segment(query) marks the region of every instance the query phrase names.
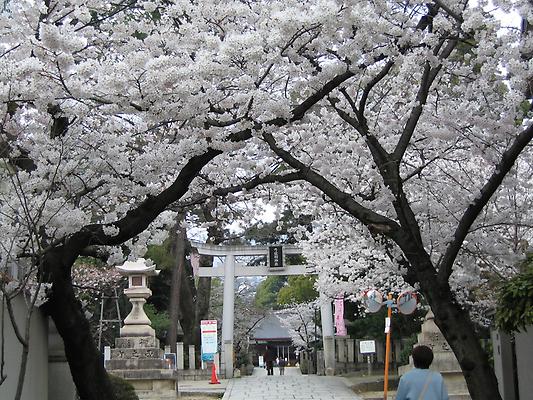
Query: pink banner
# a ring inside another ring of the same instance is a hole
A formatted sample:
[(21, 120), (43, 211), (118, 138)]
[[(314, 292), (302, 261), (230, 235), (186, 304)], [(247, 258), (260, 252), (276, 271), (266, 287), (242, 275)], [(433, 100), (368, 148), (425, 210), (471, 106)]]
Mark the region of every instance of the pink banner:
[(335, 316), (335, 320), (336, 334), (339, 336), (347, 336), (347, 332), (344, 321), (344, 304), (343, 299), (342, 297), (338, 297), (337, 299), (336, 297), (334, 304)]

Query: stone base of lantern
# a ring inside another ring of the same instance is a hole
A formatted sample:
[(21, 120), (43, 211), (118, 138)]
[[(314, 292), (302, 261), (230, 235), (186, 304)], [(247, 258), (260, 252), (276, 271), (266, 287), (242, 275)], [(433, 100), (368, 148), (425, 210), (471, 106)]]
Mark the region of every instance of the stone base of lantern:
[(175, 400), (177, 393), (176, 389), (177, 371), (173, 369), (168, 369), (165, 360), (163, 359), (164, 351), (159, 348), (159, 340), (153, 336), (143, 336), (121, 337), (115, 340), (115, 349), (111, 349), (111, 359), (106, 362), (106, 369), (110, 373), (126, 380), (133, 386), (140, 400)]
[(155, 337), (155, 330), (149, 325), (124, 325), (120, 330), (120, 336), (123, 337), (133, 338), (134, 337)]

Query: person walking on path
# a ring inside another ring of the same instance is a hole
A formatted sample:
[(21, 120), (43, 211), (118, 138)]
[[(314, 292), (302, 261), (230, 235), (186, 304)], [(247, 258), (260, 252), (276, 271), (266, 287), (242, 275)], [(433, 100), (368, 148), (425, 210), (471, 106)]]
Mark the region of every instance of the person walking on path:
[(266, 366), (267, 371), (267, 375), (273, 375), (273, 368), (274, 356), (270, 347), (270, 346), (267, 345), (264, 354), (264, 359)]
[(286, 361), (284, 358), (280, 358), (279, 363), (278, 361), (278, 366), (280, 374), (280, 375), (284, 375), (285, 367), (287, 362)]
[(434, 357), (432, 350), (428, 346), (420, 345), (413, 348), (412, 355), (415, 368), (402, 376), (400, 380), (396, 396), (396, 400), (449, 400), (447, 390), (442, 377), (440, 373), (429, 369)]

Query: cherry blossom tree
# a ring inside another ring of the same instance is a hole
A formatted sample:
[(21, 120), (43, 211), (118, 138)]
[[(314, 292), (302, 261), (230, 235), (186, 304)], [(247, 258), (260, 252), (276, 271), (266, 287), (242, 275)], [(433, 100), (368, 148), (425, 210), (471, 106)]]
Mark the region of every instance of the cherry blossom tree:
[(294, 346), (306, 351), (311, 351), (314, 340), (315, 342), (319, 338), (315, 336), (317, 328), (316, 323), (317, 309), (319, 306), (318, 300), (307, 303), (297, 303), (290, 305), (283, 309), (276, 311), (275, 313), (282, 325), (287, 328), (292, 339)]
[[(530, 237), (530, 200), (527, 189), (531, 182), (529, 104), (527, 98), (532, 40), (517, 29), (504, 29), (482, 2), (436, 0), (427, 2), (311, 0), (257, 1), (106, 1), (52, 0), (38, 1), (9, 1), (0, 21), (0, 155), (8, 167), (0, 171), (2, 248), (11, 247), (14, 260), (32, 259), (51, 291), (43, 309), (51, 315), (65, 343), (66, 355), (81, 399), (114, 398), (72, 284), (71, 268), (78, 256), (106, 251), (110, 264), (143, 255), (149, 243), (160, 243), (175, 220), (174, 207), (204, 202), (218, 195), (241, 202), (259, 195), (274, 205), (287, 202), (302, 213), (316, 217), (313, 241), (331, 249), (316, 256), (317, 264), (326, 265), (340, 241), (354, 242), (362, 252), (345, 253), (347, 280), (357, 281), (365, 267), (378, 258), (377, 275), (390, 274), (423, 292), (463, 369), (473, 398), (495, 398), (497, 382), (476, 339), (471, 318), (463, 304), (464, 284), (478, 278), (482, 267), (503, 273), (517, 243)], [(531, 3), (518, 0), (495, 5), (505, 11), (513, 9), (531, 20)], [(21, 229), (21, 215), (28, 215), (37, 229)], [(23, 204), (17, 199), (13, 178), (27, 200)], [(29, 236), (38, 241), (39, 247), (28, 247)], [(287, 183), (280, 191), (274, 183)]]
[[(450, 344), (464, 372), (472, 398), (497, 397), (497, 383), (486, 356), (477, 339), (474, 321), (481, 319), (485, 304), (476, 304), (475, 291), (484, 285), (488, 274), (504, 277), (512, 273), (522, 245), (531, 240), (531, 139), (530, 58), (532, 38), (516, 28), (502, 27), (498, 19), (480, 6), (438, 1), (433, 6), (391, 3), (361, 6), (351, 14), (350, 27), (335, 31), (341, 37), (334, 46), (323, 42), (322, 28), (301, 51), (291, 54), (294, 59), (313, 68), (313, 77), (340, 73), (342, 62), (351, 76), (300, 121), (275, 129), (263, 127), (256, 152), (268, 146), (272, 159), (262, 157), (255, 167), (243, 173), (231, 191), (266, 186), (259, 195), (271, 198), (271, 204), (288, 204), (302, 214), (316, 216), (315, 228), (309, 240), (307, 258), (326, 273), (321, 276), (320, 288), (325, 291), (361, 292), (364, 288), (377, 285), (394, 290), (411, 287), (420, 290), (433, 310), (436, 322)], [(530, 19), (531, 3), (516, 2), (517, 9)], [(276, 191), (274, 182), (292, 183)], [(213, 180), (217, 173), (214, 169), (208, 177)]]
[[(1, 24), (0, 80), (2, 84), (2, 157), (9, 168), (2, 170), (2, 182), (15, 178), (26, 196), (26, 206), (37, 231), (20, 230), (21, 204), (14, 200), (12, 186), (2, 185), (2, 240), (14, 242), (15, 259), (25, 256), (29, 249), (25, 238), (36, 232), (41, 250), (30, 255), (38, 261), (43, 278), (52, 285), (45, 311), (52, 317), (64, 341), (66, 354), (80, 397), (84, 399), (113, 398), (108, 380), (72, 285), (71, 268), (77, 257), (105, 248), (111, 264), (144, 254), (147, 244), (161, 242), (166, 227), (173, 222), (174, 214), (166, 209), (186, 194), (190, 185), (208, 163), (225, 152), (231, 156), (220, 164), (233, 169), (232, 153), (262, 125), (280, 126), (290, 123), (276, 105), (280, 90), (287, 85), (277, 76), (269, 76), (274, 63), (285, 69), (293, 63), (281, 54), (295, 47), (286, 23), (268, 26), (274, 15), (278, 20), (291, 5), (280, 3), (204, 2), (192, 3), (185, 1), (170, 3), (124, 1), (113, 5), (107, 2), (49, 1), (38, 2), (10, 2)], [(322, 85), (294, 103), (294, 120), (302, 118), (306, 111), (350, 75), (342, 74), (325, 80)], [(294, 65), (294, 79), (307, 80), (307, 72)], [(253, 110), (260, 118), (255, 123), (246, 116)], [(279, 31), (267, 41), (265, 31), (272, 32)], [(247, 92), (257, 92), (255, 101)]]

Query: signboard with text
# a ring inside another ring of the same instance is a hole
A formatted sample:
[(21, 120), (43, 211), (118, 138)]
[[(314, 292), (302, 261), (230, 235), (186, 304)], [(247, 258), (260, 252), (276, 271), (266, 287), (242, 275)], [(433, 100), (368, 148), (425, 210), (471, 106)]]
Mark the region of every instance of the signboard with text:
[(269, 267), (272, 268), (283, 268), (283, 253), (282, 246), (270, 246), (269, 249)]
[(214, 354), (217, 353), (218, 349), (217, 324), (217, 320), (200, 320), (201, 328), (201, 340), (202, 356), (202, 360), (206, 361), (210, 361), (214, 359)]
[(375, 342), (374, 340), (363, 340), (365, 341), (360, 341), (359, 345), (360, 347), (360, 353), (363, 354), (376, 353)]

